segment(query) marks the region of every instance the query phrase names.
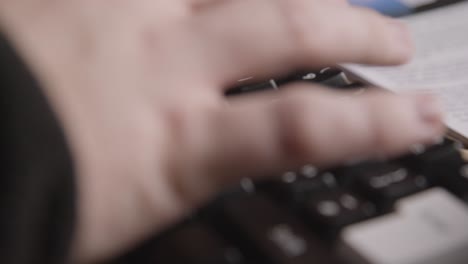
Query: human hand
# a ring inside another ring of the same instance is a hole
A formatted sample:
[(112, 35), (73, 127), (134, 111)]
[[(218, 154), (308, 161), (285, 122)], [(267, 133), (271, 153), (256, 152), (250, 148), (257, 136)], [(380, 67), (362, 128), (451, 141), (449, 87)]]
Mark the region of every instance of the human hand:
[(429, 144), (442, 135), (444, 128), (440, 111), (433, 98), (426, 96), (401, 97), (382, 93), (371, 93), (358, 97), (349, 98), (340, 93), (305, 84), (290, 85), (280, 92), (251, 96), (244, 99), (225, 99), (223, 89), (243, 77), (253, 75), (260, 77), (272, 76), (300, 67), (312, 68), (346, 62), (393, 64), (405, 62), (412, 55), (409, 35), (401, 24), (370, 11), (349, 6), (344, 1), (296, 0), (191, 0), (85, 1), (5, 0), (10, 4), (0, 12), (5, 28), (44, 85), (45, 90), (65, 128), (77, 165), (79, 196), (78, 223), (73, 255), (76, 262), (87, 262), (107, 259), (152, 234), (159, 232), (193, 210), (226, 186), (238, 182), (240, 178), (271, 174), (308, 163), (321, 167), (337, 164), (352, 158), (379, 155), (393, 156), (407, 151), (412, 144)]

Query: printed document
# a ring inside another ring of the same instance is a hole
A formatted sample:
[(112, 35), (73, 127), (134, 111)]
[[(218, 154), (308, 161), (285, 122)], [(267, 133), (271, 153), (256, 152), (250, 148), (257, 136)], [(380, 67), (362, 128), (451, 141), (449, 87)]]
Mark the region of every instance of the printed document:
[(341, 66), (367, 83), (399, 93), (428, 92), (435, 94), (441, 98), (447, 112), (446, 122), (449, 128), (457, 134), (463, 137), (463, 141), (468, 142), (468, 0), (460, 3), (447, 6), (410, 16), (402, 19), (410, 28), (415, 43), (416, 55), (409, 64), (393, 67), (379, 67), (350, 64)]

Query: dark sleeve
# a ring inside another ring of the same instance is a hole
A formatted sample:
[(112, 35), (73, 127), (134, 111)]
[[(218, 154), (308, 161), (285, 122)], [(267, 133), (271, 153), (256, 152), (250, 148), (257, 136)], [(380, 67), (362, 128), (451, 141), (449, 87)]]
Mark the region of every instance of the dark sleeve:
[(71, 157), (66, 142), (63, 132), (58, 121), (36, 81), (21, 60), (0, 33), (0, 219), (0, 263), (4, 264), (55, 263), (66, 263), (67, 256), (72, 235), (75, 216), (75, 190)]

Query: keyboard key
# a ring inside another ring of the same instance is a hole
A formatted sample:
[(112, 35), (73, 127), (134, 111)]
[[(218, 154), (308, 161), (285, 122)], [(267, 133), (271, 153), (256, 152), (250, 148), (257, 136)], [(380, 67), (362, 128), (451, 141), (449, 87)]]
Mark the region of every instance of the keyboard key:
[(465, 161), (468, 161), (468, 151), (467, 149), (463, 149), (459, 152), (461, 152), (462, 156)]
[(246, 81), (247, 83), (234, 88), (228, 90), (226, 93), (227, 96), (238, 95), (251, 92), (256, 92), (270, 90), (274, 90), (278, 88), (273, 80), (267, 80), (269, 81), (265, 81), (256, 83), (250, 83), (250, 81)]
[(258, 195), (248, 196), (227, 202), (224, 208), (226, 216), (238, 233), (241, 238), (245, 240), (243, 244), (251, 244), (259, 254), (265, 258), (261, 263), (288, 264), (332, 263), (334, 263), (327, 252), (323, 248), (320, 241), (307, 230), (306, 226), (289, 212), (274, 205), (269, 199), (264, 196)]
[(347, 87), (354, 88), (357, 83), (349, 79), (346, 73), (345, 73), (340, 69), (332, 67), (328, 67), (316, 70), (312, 70), (300, 71), (278, 79), (277, 84), (281, 86), (296, 82), (308, 82), (316, 84), (320, 84), (331, 87), (338, 88), (342, 88)]
[(353, 84), (353, 83), (342, 70), (333, 68), (325, 68), (320, 71), (319, 78), (323, 79), (318, 81), (323, 85), (333, 87), (346, 87)]
[[(325, 68), (313, 71), (303, 71), (295, 74), (293, 80), (298, 81), (302, 81), (316, 83), (331, 87), (345, 87), (354, 84), (341, 69), (330, 67)], [(287, 79), (291, 81), (291, 78)]]
[(463, 162), (451, 169), (448, 169), (446, 174), (443, 176), (441, 178), (442, 185), (461, 197), (463, 199), (468, 202), (468, 162)]
[(399, 163), (385, 162), (369, 162), (346, 169), (340, 173), (342, 173), (341, 179), (349, 185), (359, 193), (373, 201), (384, 211), (390, 209), (396, 200), (423, 190), (429, 187), (429, 183), (426, 177), (421, 174), (417, 174), (398, 164)]
[(433, 147), (424, 153), (410, 155), (401, 160), (406, 164), (406, 165), (423, 174), (435, 185), (440, 185), (447, 188), (456, 194), (464, 198), (468, 198), (468, 162), (465, 161), (460, 151), (460, 147), (458, 143), (447, 140), (444, 143)]
[(275, 180), (270, 180), (261, 184), (260, 188), (267, 192), (275, 198), (288, 202), (297, 203), (301, 203), (306, 201), (310, 195), (315, 193), (329, 190), (337, 187), (337, 181), (334, 175), (329, 173), (321, 173), (311, 166), (306, 166), (297, 172), (292, 172), (294, 171), (284, 173), (281, 177)]
[(460, 145), (456, 142), (446, 139), (442, 143), (432, 146), (426, 150), (423, 146), (412, 148), (414, 149), (413, 153), (402, 158), (400, 160), (404, 165), (427, 176), (430, 181), (436, 183), (440, 183), (440, 180), (448, 173), (448, 169), (452, 170), (449, 173), (457, 172), (458, 168), (463, 161), (460, 151)]
[(195, 264), (245, 264), (243, 254), (235, 246), (231, 245), (213, 230), (209, 227), (200, 223), (190, 223), (176, 230), (160, 243), (161, 245), (152, 257), (147, 258), (146, 262), (137, 262), (140, 263), (171, 263), (184, 264), (188, 263)]
[(465, 264), (468, 258), (468, 207), (458, 199), (443, 189), (435, 188), (401, 200), (397, 205), (397, 211), (392, 214), (351, 226), (345, 229), (342, 236), (342, 244), (338, 249), (342, 258), (360, 263), (385, 264)]
[(377, 214), (376, 206), (372, 203), (363, 199), (357, 195), (347, 191), (341, 190), (336, 190), (312, 196), (305, 205), (305, 210), (306, 214), (311, 221), (311, 225), (322, 234), (330, 238), (335, 237), (342, 228), (346, 226), (369, 218)]

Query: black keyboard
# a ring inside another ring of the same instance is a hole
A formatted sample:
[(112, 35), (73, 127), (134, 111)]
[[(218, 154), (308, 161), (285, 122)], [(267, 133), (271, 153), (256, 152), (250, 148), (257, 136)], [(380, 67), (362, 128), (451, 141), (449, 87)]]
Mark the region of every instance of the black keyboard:
[(324, 85), (332, 88), (343, 89), (355, 89), (365, 87), (360, 83), (351, 79), (340, 69), (333, 67), (326, 67), (321, 69), (309, 71), (304, 70), (293, 73), (281, 78), (264, 80), (257, 80), (253, 77), (248, 77), (239, 81), (237, 86), (227, 91), (226, 95), (230, 96), (246, 94), (250, 92), (256, 92), (281, 89), (280, 88), (285, 85), (294, 82), (307, 82)]
[[(461, 155), (462, 145), (456, 141), (447, 139), (427, 149), (422, 146), (415, 146), (410, 154), (391, 160), (368, 160), (321, 171), (312, 165), (307, 165), (260, 182), (245, 178), (234, 188), (227, 191), (193, 215), (161, 235), (147, 242), (120, 259), (115, 263), (200, 264), (312, 264), (316, 263), (397, 264), (468, 264), (468, 163)], [(326, 68), (316, 71), (302, 71), (284, 78), (253, 82), (253, 78), (247, 78), (239, 82), (240, 86), (229, 90), (228, 95), (238, 95), (250, 92), (280, 89), (282, 85), (296, 81), (317, 82), (338, 89), (364, 89), (361, 84), (351, 81), (341, 70), (334, 68)]]

